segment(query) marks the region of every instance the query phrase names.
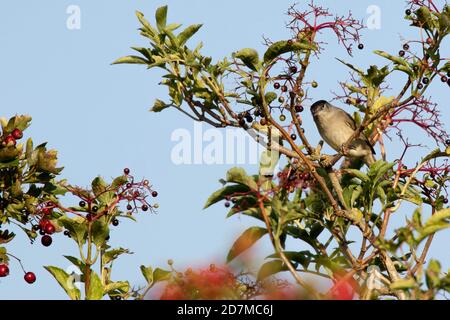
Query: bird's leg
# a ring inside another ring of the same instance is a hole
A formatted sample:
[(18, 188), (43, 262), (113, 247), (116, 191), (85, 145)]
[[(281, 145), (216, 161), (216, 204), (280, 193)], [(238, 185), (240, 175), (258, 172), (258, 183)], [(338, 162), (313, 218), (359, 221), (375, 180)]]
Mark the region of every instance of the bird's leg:
[(322, 156), (320, 153), (324, 143), (322, 140), (320, 140), (318, 145), (317, 146), (313, 151), (309, 158), (313, 161), (320, 161)]
[(342, 145), (341, 146), (340, 151), (339, 151), (342, 155), (346, 157), (348, 156), (349, 148), (349, 147), (344, 144)]
[(327, 168), (328, 168), (332, 167), (332, 161), (334, 157), (333, 155), (321, 155), (320, 158), (319, 162), (322, 167)]

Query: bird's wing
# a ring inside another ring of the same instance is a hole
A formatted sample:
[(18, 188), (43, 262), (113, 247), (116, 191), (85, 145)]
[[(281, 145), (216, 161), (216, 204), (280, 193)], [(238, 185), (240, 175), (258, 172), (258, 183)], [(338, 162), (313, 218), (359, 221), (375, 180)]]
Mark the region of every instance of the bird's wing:
[[(351, 115), (346, 112), (343, 110), (341, 110), (345, 116), (345, 122), (352, 130), (356, 130), (357, 128), (356, 123)], [(376, 153), (372, 145), (366, 136), (362, 133), (361, 133), (359, 137), (361, 139), (365, 142), (367, 143), (367, 144), (370, 148), (373, 154), (377, 154)]]

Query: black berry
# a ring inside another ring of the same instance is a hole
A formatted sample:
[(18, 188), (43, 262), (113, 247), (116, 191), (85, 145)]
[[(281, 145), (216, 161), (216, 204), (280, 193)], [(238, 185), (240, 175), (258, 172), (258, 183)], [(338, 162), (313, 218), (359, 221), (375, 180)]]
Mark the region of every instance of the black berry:
[(144, 204), (144, 206), (143, 204), (141, 209), (144, 211), (148, 211), (149, 208), (148, 205)]
[(295, 106), (295, 111), (301, 113), (299, 112), (303, 112), (304, 108), (302, 107), (304, 106), (298, 105)]
[(112, 222), (113, 226), (118, 226), (119, 224), (119, 220), (118, 219), (114, 219)]
[(157, 191), (153, 191), (152, 193), (152, 197), (157, 197), (158, 196), (158, 192)]
[(297, 138), (296, 134), (291, 134), (291, 136), (290, 136), (292, 140), (296, 140)]
[(47, 247), (51, 245), (52, 243), (52, 237), (48, 235), (44, 235), (41, 239), (41, 242), (43, 246)]
[(406, 15), (409, 16), (411, 15), (412, 11), (409, 9), (408, 8), (405, 12)]
[(358, 49), (363, 50), (364, 48), (364, 44), (360, 43), (358, 46)]
[(405, 51), (401, 50), (400, 52), (399, 50), (399, 55), (400, 57), (404, 57), (405, 55)]
[(277, 89), (279, 89), (281, 87), (280, 83), (276, 82), (274, 84), (274, 88)]
[(85, 207), (86, 206), (86, 202), (84, 201), (80, 201), (79, 204), (80, 207)]
[(125, 175), (128, 175), (130, 173), (130, 169), (129, 168), (125, 168), (123, 171)]
[(408, 44), (404, 44), (403, 47), (403, 49), (406, 51), (410, 49), (408, 48), (410, 48)]
[(428, 77), (424, 77), (422, 80), (422, 81), (424, 84), (428, 84), (429, 82), (429, 78)]

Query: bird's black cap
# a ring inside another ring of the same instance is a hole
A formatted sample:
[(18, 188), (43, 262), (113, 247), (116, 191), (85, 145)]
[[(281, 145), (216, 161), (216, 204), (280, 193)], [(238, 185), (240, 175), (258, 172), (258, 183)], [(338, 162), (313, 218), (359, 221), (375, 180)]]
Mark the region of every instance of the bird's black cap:
[(328, 102), (324, 100), (320, 100), (316, 101), (312, 106), (311, 104), (311, 109), (313, 109), (318, 106), (321, 105), (325, 104)]
[(324, 106), (327, 104), (327, 101), (323, 100), (320, 100), (318, 101), (317, 101), (311, 106), (310, 110), (314, 117), (321, 109), (322, 111), (323, 107)]

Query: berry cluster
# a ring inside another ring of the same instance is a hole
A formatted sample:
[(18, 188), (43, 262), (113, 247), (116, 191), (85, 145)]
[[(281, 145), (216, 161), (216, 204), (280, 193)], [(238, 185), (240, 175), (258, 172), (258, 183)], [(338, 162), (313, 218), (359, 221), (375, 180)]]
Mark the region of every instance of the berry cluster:
[(293, 192), (299, 188), (304, 189), (310, 188), (314, 182), (312, 175), (308, 172), (304, 172), (298, 169), (294, 169), (289, 167), (277, 173), (277, 176), (279, 180), (279, 187), (290, 192)]
[(22, 139), (23, 135), (23, 133), (20, 129), (16, 128), (11, 132), (11, 133), (3, 137), (1, 144), (4, 146), (16, 146), (16, 141)]

